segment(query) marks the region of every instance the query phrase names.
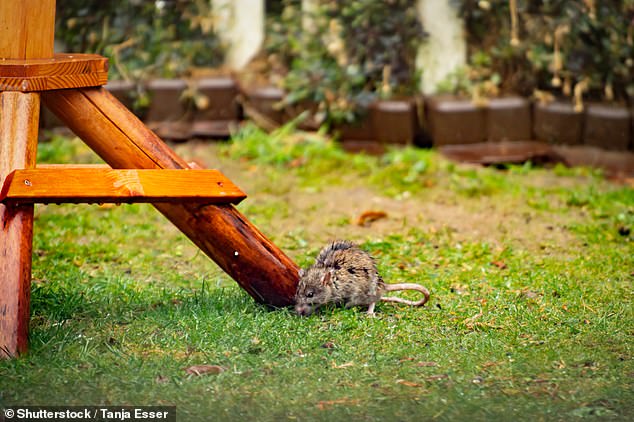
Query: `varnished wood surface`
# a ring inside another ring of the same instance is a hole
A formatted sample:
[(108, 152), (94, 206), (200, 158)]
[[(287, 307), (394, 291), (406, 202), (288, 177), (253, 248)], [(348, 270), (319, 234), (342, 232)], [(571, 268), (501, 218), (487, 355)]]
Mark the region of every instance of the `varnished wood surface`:
[[(0, 357), (14, 356), (27, 350), (31, 269), (33, 205), (16, 206), (0, 204)], [(39, 93), (3, 92), (0, 96), (0, 182), (14, 169), (33, 167), (35, 163), (39, 109)]]
[[(30, 297), (33, 205), (7, 206), (0, 203), (0, 358), (14, 356), (27, 350)], [(0, 0), (0, 59), (46, 59), (54, 56), (55, 0)], [(0, 184), (12, 170), (19, 168), (32, 168), (35, 164), (38, 132), (40, 97), (39, 93), (0, 92)]]
[(7, 204), (30, 203), (79, 203), (188, 202), (201, 204), (220, 203), (238, 203), (247, 196), (218, 170), (116, 170), (101, 167), (93, 168), (89, 167), (77, 168), (54, 167), (16, 170), (9, 174), (0, 192), (0, 202)]
[[(232, 205), (206, 205), (158, 203), (154, 206), (161, 212), (259, 302), (274, 306), (287, 306), (292, 304), (298, 278), (298, 266), (254, 226)], [(113, 168), (148, 168), (181, 169), (190, 167), (163, 142), (109, 93), (104, 88), (87, 88), (76, 90), (45, 91), (42, 95), (46, 105)]]
[(6, 90), (27, 92), (57, 89), (99, 86), (106, 84), (108, 75), (108, 62), (106, 58), (98, 55), (90, 54), (55, 54), (54, 58), (42, 59), (0, 59), (0, 90)]
[(22, 59), (41, 58), (49, 58), (53, 56), (54, 46), (55, 6), (55, 0), (1, 0), (0, 5), (0, 58)]

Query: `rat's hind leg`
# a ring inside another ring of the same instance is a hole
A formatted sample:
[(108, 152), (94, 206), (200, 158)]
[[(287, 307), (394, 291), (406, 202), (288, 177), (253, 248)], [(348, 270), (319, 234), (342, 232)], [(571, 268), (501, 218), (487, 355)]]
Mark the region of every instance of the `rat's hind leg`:
[(372, 316), (376, 315), (375, 314), (374, 310), (375, 308), (376, 302), (373, 302), (368, 306), (367, 315)]

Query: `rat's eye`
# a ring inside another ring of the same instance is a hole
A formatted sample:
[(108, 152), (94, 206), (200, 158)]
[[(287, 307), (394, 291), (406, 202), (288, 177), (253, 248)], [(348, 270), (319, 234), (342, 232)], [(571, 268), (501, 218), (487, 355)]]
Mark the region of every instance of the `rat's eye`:
[(312, 298), (314, 296), (314, 292), (313, 291), (309, 291), (306, 293), (306, 297), (308, 298)]

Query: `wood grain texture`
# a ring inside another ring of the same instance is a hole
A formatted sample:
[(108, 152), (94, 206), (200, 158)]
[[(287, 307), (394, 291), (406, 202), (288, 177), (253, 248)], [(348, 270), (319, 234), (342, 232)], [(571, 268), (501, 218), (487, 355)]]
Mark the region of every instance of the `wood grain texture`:
[(0, 58), (20, 59), (41, 58), (49, 58), (53, 56), (54, 46), (55, 0), (1, 0), (0, 5)]
[[(291, 305), (299, 277), (297, 265), (260, 232), (232, 205), (206, 205), (158, 203), (153, 205), (171, 221), (251, 295), (258, 302), (278, 307)], [(154, 168), (177, 169), (189, 168), (188, 164), (175, 153), (106, 90), (101, 87), (73, 90), (46, 91), (42, 94), (46, 106), (62, 120), (113, 168)]]
[[(0, 357), (12, 357), (27, 350), (30, 296), (33, 212), (33, 205), (7, 206), (0, 203)], [(40, 59), (54, 57), (55, 0), (29, 0), (11, 1), (1, 0), (0, 5), (0, 59)], [(40, 93), (0, 92), (0, 183), (13, 169), (35, 167), (40, 103)]]
[[(33, 212), (33, 205), (15, 206), (0, 204), (0, 358), (15, 355), (25, 352), (27, 348), (30, 293)], [(18, 92), (1, 92), (0, 97), (0, 181), (4, 181), (7, 175), (16, 168), (28, 168), (35, 166), (39, 110), (39, 94), (35, 93), (26, 94)]]
[(57, 89), (99, 86), (106, 84), (108, 75), (108, 60), (104, 57), (92, 54), (56, 54), (53, 58), (45, 59), (10, 59), (0, 60), (0, 90), (7, 90), (27, 92)]
[(218, 170), (118, 170), (99, 168), (57, 168), (15, 170), (7, 177), (0, 193), (0, 202), (7, 204), (38, 203), (122, 203), (175, 202), (185, 202), (201, 204), (238, 203), (247, 196)]

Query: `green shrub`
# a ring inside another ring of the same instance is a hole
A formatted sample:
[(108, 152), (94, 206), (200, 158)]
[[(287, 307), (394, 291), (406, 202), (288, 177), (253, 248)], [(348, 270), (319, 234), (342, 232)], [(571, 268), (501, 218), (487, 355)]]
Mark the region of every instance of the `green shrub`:
[(470, 54), (487, 54), (490, 58), (492, 71), (501, 75), (500, 83), (503, 90), (529, 94), (536, 89), (549, 91), (558, 95), (571, 96), (584, 94), (587, 98), (623, 101), (634, 100), (634, 0), (589, 1), (571, 0), (545, 0), (537, 1), (517, 0), (516, 24), (514, 29), (511, 5), (514, 0), (492, 0), (488, 1), (456, 0), (466, 24)]
[(151, 77), (175, 77), (189, 74), (194, 67), (216, 67), (222, 64), (224, 57), (224, 48), (214, 31), (215, 15), (208, 1), (199, 0), (195, 1), (177, 0), (154, 2), (131, 0), (108, 2), (93, 0), (58, 0), (57, 4), (56, 33), (57, 40), (63, 43), (66, 51), (70, 52), (102, 54), (110, 59), (110, 78), (115, 79), (142, 80)]
[(317, 103), (316, 120), (321, 123), (353, 122), (363, 115), (368, 105), (378, 98), (417, 92), (419, 76), (416, 70), (415, 61), (418, 48), (425, 36), (417, 15), (414, 1), (406, 0), (379, 1), (375, 0), (358, 0), (354, 1), (324, 0), (317, 2), (312, 10), (302, 10), (297, 1), (287, 0), (278, 21), (272, 21), (265, 45), (265, 51), (287, 67), (282, 85), (289, 93), (285, 100), (285, 104)]

